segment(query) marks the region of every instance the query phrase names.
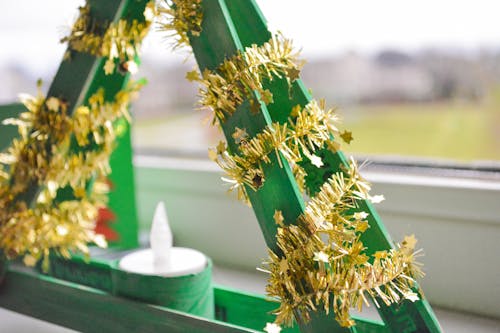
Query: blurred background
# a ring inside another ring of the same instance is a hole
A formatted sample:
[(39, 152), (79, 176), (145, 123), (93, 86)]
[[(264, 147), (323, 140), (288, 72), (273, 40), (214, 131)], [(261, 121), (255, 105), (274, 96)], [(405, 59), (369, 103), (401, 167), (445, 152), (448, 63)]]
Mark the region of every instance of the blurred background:
[[(307, 61), (301, 77), (316, 99), (325, 98), (328, 105), (337, 109), (343, 121), (341, 127), (353, 131), (354, 141), (342, 148), (349, 153), (403, 160), (408, 159), (476, 163), (480, 161), (500, 161), (500, 32), (497, 15), (500, 4), (490, 0), (438, 1), (425, 0), (413, 1), (381, 0), (374, 2), (356, 0), (348, 1), (316, 0), (307, 2), (295, 0), (257, 0), (272, 30), (279, 30), (292, 39)], [(197, 85), (184, 80), (185, 73), (195, 67), (193, 60), (187, 51), (172, 53), (164, 34), (153, 31), (143, 45), (142, 63), (138, 77), (146, 77), (149, 82), (132, 108), (136, 121), (134, 128), (134, 145), (139, 152), (206, 157), (207, 148), (215, 145), (221, 136), (209, 123), (210, 113), (196, 110)], [(3, 1), (0, 5), (0, 104), (16, 102), (19, 92), (35, 93), (35, 80), (42, 78), (47, 89), (66, 48), (57, 41), (66, 34), (77, 14), (76, 8), (84, 2), (73, 0), (43, 1), (25, 0), (21, 2)]]

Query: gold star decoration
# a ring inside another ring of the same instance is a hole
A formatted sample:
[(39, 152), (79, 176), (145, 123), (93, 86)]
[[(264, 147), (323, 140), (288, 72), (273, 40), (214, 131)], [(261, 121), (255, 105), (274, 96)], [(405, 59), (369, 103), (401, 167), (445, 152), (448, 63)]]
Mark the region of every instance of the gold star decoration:
[(302, 110), (302, 107), (299, 105), (297, 105), (293, 107), (290, 113), (291, 116), (293, 117), (297, 117), (299, 115), (301, 110)]
[(313, 260), (316, 261), (322, 261), (320, 262), (328, 263), (329, 261), (329, 256), (325, 252), (321, 251), (314, 253), (314, 257)]
[(106, 75), (109, 75), (113, 73), (115, 68), (115, 64), (113, 59), (109, 58), (106, 62), (104, 66), (104, 71)]
[(49, 97), (46, 101), (45, 103), (48, 109), (52, 111), (58, 111), (60, 104), (60, 100), (54, 97)]
[(217, 154), (219, 154), (219, 155), (225, 152), (226, 150), (226, 145), (224, 141), (219, 141), (218, 145), (216, 147)]
[(369, 227), (369, 225), (367, 221), (363, 221), (358, 223), (357, 222), (355, 230), (358, 232), (365, 232)]
[(300, 70), (295, 67), (292, 67), (287, 69), (287, 75), (288, 77), (292, 82), (298, 79), (300, 74)]
[(271, 103), (273, 103), (273, 94), (268, 90), (264, 90), (261, 95), (261, 100), (267, 105)]
[(417, 241), (417, 240), (414, 234), (412, 234), (412, 235), (404, 237), (404, 239), (402, 243), (402, 245), (410, 249), (415, 249), (415, 248)]
[(340, 134), (340, 136), (345, 143), (350, 144), (350, 143), (353, 139), (352, 132), (346, 130)]
[(275, 210), (275, 212), (273, 216), (274, 220), (277, 225), (283, 225), (284, 218), (282, 214), (282, 211), (278, 210)]
[(202, 78), (200, 78), (198, 70), (195, 69), (186, 73), (186, 79), (191, 82), (201, 81), (199, 80)]
[(248, 139), (248, 134), (244, 128), (242, 129), (236, 127), (235, 131), (232, 135), (233, 139), (234, 139), (236, 144), (240, 144), (242, 141), (246, 141), (247, 137)]
[(128, 73), (135, 74), (138, 72), (138, 66), (136, 62), (132, 60), (130, 60), (124, 63), (124, 67)]
[(208, 149), (208, 155), (209, 159), (213, 161), (217, 161), (218, 157), (218, 154), (216, 150), (212, 149)]
[(382, 195), (377, 195), (373, 196), (369, 196), (369, 198), (368, 198), (370, 202), (375, 204), (380, 203), (385, 200), (385, 197)]
[(357, 212), (353, 214), (353, 217), (357, 220), (362, 220), (366, 219), (369, 215), (369, 214), (363, 211), (359, 212)]
[(260, 104), (258, 100), (254, 99), (253, 98), (250, 102), (250, 112), (253, 114), (258, 114), (260, 111)]
[(286, 274), (289, 267), (288, 262), (286, 259), (282, 259), (284, 260), (281, 260), (279, 264), (280, 266), (280, 271), (284, 274)]
[(373, 256), (378, 260), (384, 259), (388, 257), (388, 253), (385, 251), (379, 251), (375, 252)]

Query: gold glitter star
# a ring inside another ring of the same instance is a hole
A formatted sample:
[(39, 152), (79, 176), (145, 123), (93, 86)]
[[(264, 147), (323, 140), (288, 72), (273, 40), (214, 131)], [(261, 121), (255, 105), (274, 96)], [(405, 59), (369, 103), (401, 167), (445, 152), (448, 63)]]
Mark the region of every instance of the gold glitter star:
[(353, 139), (352, 132), (346, 130), (340, 134), (340, 136), (345, 143), (350, 144), (350, 143)]
[(217, 161), (218, 157), (217, 151), (212, 149), (209, 149), (208, 151), (208, 155), (209, 159), (213, 161)]
[(404, 239), (402, 243), (402, 245), (408, 248), (413, 249), (415, 248), (417, 241), (417, 240), (414, 234), (412, 234), (412, 235), (404, 237)]
[(58, 111), (60, 104), (59, 100), (57, 98), (53, 97), (49, 97), (46, 101), (46, 105), (49, 110), (54, 111)]
[(320, 261), (326, 263), (330, 262), (329, 261), (329, 256), (325, 252), (321, 251), (317, 252), (314, 252), (314, 256), (313, 260), (316, 261)]
[(357, 212), (353, 214), (354, 219), (358, 220), (362, 220), (366, 219), (369, 215), (369, 214), (363, 211), (359, 212)]
[(287, 69), (287, 75), (292, 82), (298, 79), (299, 78), (300, 70), (294, 67)]
[(199, 81), (201, 79), (197, 70), (196, 69), (188, 72), (187, 72), (185, 77), (188, 81), (192, 82)]
[(276, 209), (273, 217), (275, 222), (279, 225), (283, 225), (284, 218), (282, 214), (282, 211)]
[(319, 156), (313, 155), (312, 154), (309, 158), (312, 164), (317, 167), (319, 168), (323, 166), (324, 165), (322, 160)]
[(217, 154), (222, 154), (225, 150), (226, 152), (226, 146), (224, 141), (219, 141), (218, 145), (216, 147)]
[(288, 262), (286, 259), (282, 259), (279, 264), (279, 268), (282, 273), (285, 274), (286, 274), (289, 267)]
[(104, 66), (104, 71), (106, 75), (112, 74), (114, 72), (115, 66), (114, 62), (111, 58), (107, 60)]
[(260, 104), (258, 100), (254, 99), (250, 101), (250, 110), (252, 114), (258, 114), (260, 111)]
[(261, 100), (267, 105), (271, 103), (273, 103), (273, 94), (268, 90), (264, 90), (261, 94)]
[(232, 135), (235, 141), (235, 143), (240, 144), (240, 143), (248, 138), (248, 135), (245, 128), (241, 129), (237, 127), (236, 127), (235, 131)]

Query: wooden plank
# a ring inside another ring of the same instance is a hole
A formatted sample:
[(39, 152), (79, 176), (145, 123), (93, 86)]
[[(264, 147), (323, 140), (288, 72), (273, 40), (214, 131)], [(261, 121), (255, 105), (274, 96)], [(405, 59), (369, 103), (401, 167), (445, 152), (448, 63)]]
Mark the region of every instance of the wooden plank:
[[(305, 208), (300, 192), (295, 183), (291, 181), (293, 177), (290, 169), (285, 159), (281, 157), (281, 164), (285, 167), (281, 167), (275, 156), (271, 156), (272, 163), (265, 165), (264, 169), (267, 179), (263, 186), (258, 191), (248, 190), (249, 198), (262, 230), (267, 245), (273, 250), (278, 252), (275, 241), (276, 227), (273, 217), (275, 210), (281, 210), (286, 221), (295, 221)], [(235, 54), (239, 50), (243, 50), (232, 21), (230, 17), (224, 1), (212, 0), (203, 1), (204, 13), (201, 37), (190, 39), (193, 51), (201, 71), (205, 69), (214, 70), (226, 59)], [(222, 123), (222, 127), (231, 151), (236, 152), (237, 147), (232, 137), (236, 127), (245, 128), (250, 137), (262, 131), (271, 123), (271, 119), (264, 105), (261, 112), (256, 114), (249, 113), (249, 102), (247, 101), (240, 105), (234, 114)]]
[[(277, 303), (269, 301), (266, 297), (242, 292), (221, 286), (214, 287), (216, 310), (218, 319), (229, 322), (233, 324), (255, 329), (262, 329), (266, 322), (271, 322), (275, 319), (271, 312), (277, 308)], [(352, 317), (356, 322), (356, 326), (361, 332), (368, 333), (387, 333), (389, 332), (382, 322), (369, 320), (359, 317)], [(296, 325), (290, 328), (283, 328), (282, 333), (291, 333), (300, 332), (299, 327)]]
[[(277, 226), (273, 217), (276, 210), (281, 210), (285, 221), (296, 221), (304, 211), (305, 207), (301, 194), (296, 184), (289, 166), (285, 158), (281, 154), (278, 158), (274, 154), (270, 157), (271, 163), (264, 165), (264, 172), (267, 181), (256, 191), (247, 188), (248, 196), (264, 236), (267, 246), (276, 253), (280, 252), (275, 241)], [(203, 0), (203, 19), (201, 36), (189, 39), (201, 72), (206, 69), (215, 70), (224, 60), (233, 55), (238, 51), (243, 51), (242, 45), (237, 33), (234, 23), (224, 0)], [(271, 124), (271, 118), (266, 107), (262, 105), (261, 112), (254, 114), (250, 112), (250, 106), (248, 99), (238, 107), (235, 113), (222, 122), (221, 126), (226, 137), (229, 149), (234, 153), (238, 151), (232, 136), (236, 128), (244, 128), (251, 138)], [(337, 332), (356, 332), (356, 327), (346, 328), (341, 327), (333, 317), (329, 316), (327, 322), (322, 321), (318, 326), (312, 323), (302, 327), (302, 331), (314, 331), (318, 332), (327, 330)], [(239, 5), (245, 2), (237, 1)], [(281, 159), (279, 164), (277, 158)]]
[(83, 332), (108, 332), (112, 333), (135, 332), (147, 333), (160, 332), (197, 332), (204, 333), (219, 332), (236, 333), (257, 331), (217, 321), (189, 315), (162, 307), (154, 306), (114, 296), (100, 290), (69, 282), (38, 274), (33, 271), (22, 267), (15, 266), (10, 268), (3, 284), (0, 288), (0, 306), (10, 310)]
[[(273, 317), (270, 313), (277, 305), (268, 301), (265, 297), (241, 292), (219, 286), (214, 289), (218, 320), (208, 319), (169, 309), (114, 296), (105, 291), (40, 274), (31, 269), (14, 264), (9, 268), (4, 284), (0, 288), (0, 306), (36, 318), (83, 332), (103, 331), (108, 332), (202, 332), (254, 332), (261, 331), (267, 322), (271, 322)], [(355, 317), (358, 327), (363, 327), (363, 332), (372, 333), (388, 333), (381, 323)], [(298, 327), (283, 329), (284, 333), (299, 332)]]

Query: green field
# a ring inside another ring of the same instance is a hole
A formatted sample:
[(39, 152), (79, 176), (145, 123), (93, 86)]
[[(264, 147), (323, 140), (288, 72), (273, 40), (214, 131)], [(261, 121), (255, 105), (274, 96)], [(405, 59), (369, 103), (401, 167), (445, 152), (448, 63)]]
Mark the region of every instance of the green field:
[(404, 105), (399, 105), (363, 107), (341, 110), (344, 120), (343, 127), (352, 131), (355, 139), (350, 145), (344, 145), (344, 151), (368, 154), (401, 155), (410, 156), (434, 157), (464, 161), (479, 160), (500, 160), (500, 109), (495, 109), (492, 104), (482, 104), (444, 103), (446, 104)]
[[(349, 145), (343, 144), (343, 150), (349, 153), (395, 155), (418, 157), (434, 157), (461, 161), (484, 160), (500, 160), (500, 103), (486, 102), (479, 104), (448, 102), (447, 103), (387, 105), (347, 107), (338, 111), (344, 120), (340, 127), (353, 131), (354, 141)], [(207, 122), (201, 121), (206, 117), (192, 111), (165, 117), (138, 121), (135, 126), (134, 136), (136, 146), (143, 147), (178, 149), (185, 148), (190, 151), (206, 151), (208, 147), (214, 146), (220, 138)]]

